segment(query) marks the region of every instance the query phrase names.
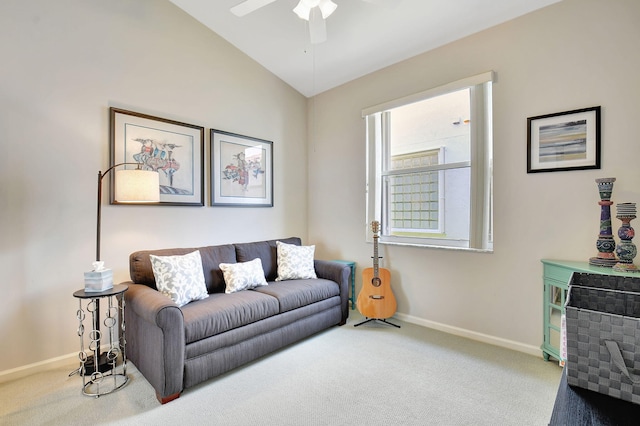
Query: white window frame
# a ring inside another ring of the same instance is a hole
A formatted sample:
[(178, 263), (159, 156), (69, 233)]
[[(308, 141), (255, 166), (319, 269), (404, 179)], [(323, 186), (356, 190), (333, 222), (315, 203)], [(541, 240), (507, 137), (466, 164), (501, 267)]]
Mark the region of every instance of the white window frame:
[(367, 155), (366, 176), (366, 193), (367, 203), (365, 233), (367, 241), (372, 241), (369, 224), (374, 220), (383, 223), (384, 195), (384, 188), (382, 172), (384, 162), (389, 155), (388, 146), (382, 140), (389, 140), (388, 127), (383, 122), (387, 110), (459, 90), (469, 88), (471, 96), (471, 135), (470, 151), (471, 161), (453, 164), (445, 164), (427, 167), (431, 170), (445, 170), (454, 167), (470, 167), (471, 176), (470, 219), (469, 240), (460, 241), (443, 238), (408, 238), (392, 236), (383, 228), (378, 239), (381, 244), (396, 244), (448, 248), (487, 252), (493, 252), (492, 199), (492, 117), (492, 84), (494, 80), (494, 71), (489, 71), (484, 73), (364, 109), (362, 115), (366, 122)]

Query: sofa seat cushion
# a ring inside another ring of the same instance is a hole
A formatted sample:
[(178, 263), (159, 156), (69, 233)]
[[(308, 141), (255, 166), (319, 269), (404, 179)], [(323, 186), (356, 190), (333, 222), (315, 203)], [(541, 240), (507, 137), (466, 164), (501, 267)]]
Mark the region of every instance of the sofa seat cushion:
[[(278, 329), (285, 327), (310, 317), (321, 315), (336, 308), (340, 309), (340, 299), (335, 297), (277, 315), (272, 316), (263, 320), (241, 327), (204, 339), (186, 345), (185, 352), (185, 361), (197, 358), (220, 350), (224, 350), (237, 345), (243, 346), (247, 340), (250, 340), (259, 336), (272, 336), (268, 338), (276, 342), (273, 332)], [(334, 319), (334, 324), (340, 323), (340, 317)]]
[(211, 294), (208, 298), (191, 303), (181, 308), (183, 313), (185, 332), (185, 340), (187, 344), (201, 340), (263, 319), (279, 313), (279, 303), (277, 299), (269, 295), (252, 291), (241, 291), (233, 294), (217, 293)]
[(307, 279), (303, 280), (290, 280), (278, 282), (270, 282), (268, 286), (260, 287), (249, 291), (269, 295), (275, 298), (279, 302), (280, 308), (280, 312), (285, 312), (323, 300), (340, 295), (340, 289), (336, 282), (325, 279)]

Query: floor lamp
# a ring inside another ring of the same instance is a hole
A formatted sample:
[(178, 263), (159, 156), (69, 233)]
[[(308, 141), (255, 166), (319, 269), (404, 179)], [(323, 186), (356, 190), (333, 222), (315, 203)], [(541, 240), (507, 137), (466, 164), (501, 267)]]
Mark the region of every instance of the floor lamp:
[[(136, 165), (137, 169), (123, 170), (119, 170), (115, 172), (115, 181), (114, 201), (117, 203), (155, 203), (159, 202), (159, 176), (156, 171), (142, 170), (140, 163), (133, 163), (123, 162), (110, 167), (103, 173), (98, 171), (97, 208), (96, 247), (96, 260), (94, 264), (94, 268), (101, 268), (102, 263), (100, 255), (101, 241), (101, 215), (102, 193), (102, 183), (103, 179), (106, 175), (117, 167), (125, 165)], [(107, 363), (105, 354), (101, 354), (98, 367), (99, 371), (110, 368)], [(96, 323), (94, 323), (94, 330), (100, 330), (99, 317), (99, 302), (96, 306)], [(86, 362), (87, 367), (94, 366), (93, 362)], [(94, 373), (87, 368), (86, 374)], [(98, 348), (101, 342), (98, 337), (97, 342)]]

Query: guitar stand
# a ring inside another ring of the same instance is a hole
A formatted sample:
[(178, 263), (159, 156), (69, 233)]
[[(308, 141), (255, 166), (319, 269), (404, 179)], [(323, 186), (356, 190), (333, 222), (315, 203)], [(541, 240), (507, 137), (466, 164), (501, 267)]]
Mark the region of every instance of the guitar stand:
[(386, 324), (397, 328), (401, 328), (401, 326), (389, 322), (385, 319), (369, 318), (368, 318), (363, 321), (359, 323), (354, 325), (354, 327), (357, 327), (364, 324), (372, 321), (376, 321), (381, 322)]

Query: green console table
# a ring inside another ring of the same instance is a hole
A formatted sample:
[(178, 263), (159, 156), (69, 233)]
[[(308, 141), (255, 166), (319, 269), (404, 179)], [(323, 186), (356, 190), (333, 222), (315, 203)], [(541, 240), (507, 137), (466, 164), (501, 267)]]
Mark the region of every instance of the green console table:
[(564, 314), (564, 307), (570, 278), (573, 272), (578, 272), (609, 275), (640, 277), (640, 273), (626, 272), (618, 272), (606, 267), (593, 266), (586, 262), (543, 259), (543, 281), (544, 285), (543, 300), (543, 332), (544, 340), (541, 347), (544, 359), (548, 361), (551, 356), (560, 362), (560, 319), (562, 314)]

